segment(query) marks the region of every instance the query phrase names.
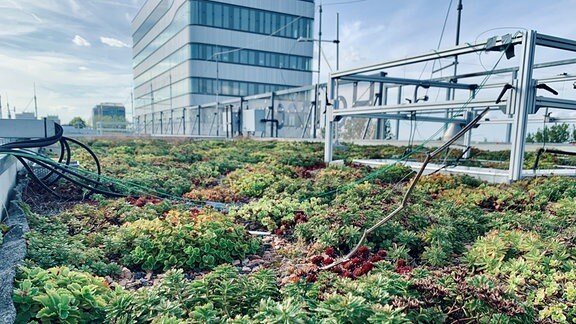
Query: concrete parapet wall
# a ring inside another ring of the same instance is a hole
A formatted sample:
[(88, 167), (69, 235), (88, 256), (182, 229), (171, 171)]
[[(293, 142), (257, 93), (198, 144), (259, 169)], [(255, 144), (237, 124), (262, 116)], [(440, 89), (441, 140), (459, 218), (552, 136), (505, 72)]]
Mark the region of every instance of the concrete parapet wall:
[(15, 186), (17, 173), (21, 166), (17, 159), (11, 156), (0, 155), (0, 220), (4, 219), (5, 216), (8, 209), (8, 202), (12, 188)]

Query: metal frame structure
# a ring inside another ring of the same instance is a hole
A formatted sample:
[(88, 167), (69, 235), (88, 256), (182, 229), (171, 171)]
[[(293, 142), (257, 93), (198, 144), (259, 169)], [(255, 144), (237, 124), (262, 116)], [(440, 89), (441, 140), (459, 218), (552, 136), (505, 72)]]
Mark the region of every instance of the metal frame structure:
[[(529, 120), (543, 120), (533, 115), (543, 107), (570, 110), (576, 110), (576, 100), (537, 95), (537, 89), (543, 89), (555, 93), (546, 83), (573, 80), (571, 76), (560, 77), (537, 80), (534, 76), (534, 69), (574, 64), (576, 60), (572, 59), (535, 64), (536, 48), (544, 47), (576, 53), (576, 41), (537, 33), (532, 30), (512, 35), (508, 34), (501, 37), (493, 37), (487, 40), (415, 56), (333, 73), (330, 77), (330, 96), (332, 104), (326, 107), (325, 161), (331, 161), (338, 122), (344, 118), (372, 118), (398, 120), (411, 120), (417, 116), (418, 120), (430, 122), (467, 124), (481, 109), (501, 110), (508, 117), (498, 120), (482, 120), (478, 123), (508, 124), (507, 136), (511, 144), (510, 164), (508, 174), (508, 181), (518, 180), (530, 174), (523, 172), (522, 166), (525, 150), (526, 130)], [(448, 59), (490, 51), (502, 52), (509, 58), (514, 56), (514, 51), (519, 49), (517, 66), (487, 71), (464, 73), (447, 77), (424, 80), (394, 77), (389, 76), (389, 71), (398, 68), (407, 68), (416, 64), (442, 59)], [(380, 100), (374, 105), (355, 106), (350, 108), (340, 108), (342, 88), (351, 83), (367, 83), (380, 85), (380, 99), (387, 94), (388, 89), (396, 89), (399, 98), (395, 104), (387, 104), (386, 100)], [(446, 100), (430, 102), (418, 100), (418, 88), (447, 88)], [(495, 74), (511, 74), (510, 83), (479, 84), (459, 83), (463, 80), (488, 76)], [(499, 97), (476, 98), (476, 89), (503, 88)], [(402, 90), (408, 87), (414, 89), (413, 99), (407, 99), (409, 103), (401, 104)], [(469, 100), (455, 100), (455, 92), (469, 91)], [(462, 116), (450, 116), (449, 112), (455, 109), (463, 110)], [(464, 139), (464, 145), (471, 146), (471, 130)], [(442, 114), (442, 116), (429, 116), (435, 114)], [(562, 121), (562, 117), (555, 120)]]

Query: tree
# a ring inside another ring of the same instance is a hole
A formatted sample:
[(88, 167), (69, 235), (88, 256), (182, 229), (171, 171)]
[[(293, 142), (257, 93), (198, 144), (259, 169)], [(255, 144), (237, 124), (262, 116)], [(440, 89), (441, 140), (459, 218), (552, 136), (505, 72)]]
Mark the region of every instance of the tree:
[(74, 128), (83, 129), (81, 128), (86, 128), (87, 125), (85, 121), (80, 117), (75, 117), (70, 121), (69, 125), (73, 126)]
[(536, 142), (540, 143), (544, 142), (551, 143), (564, 143), (574, 139), (574, 135), (576, 135), (576, 131), (573, 131), (572, 135), (569, 129), (569, 125), (565, 123), (560, 124), (556, 124), (550, 127), (545, 127), (543, 130), (539, 129), (534, 134), (530, 133), (527, 135), (526, 142)]

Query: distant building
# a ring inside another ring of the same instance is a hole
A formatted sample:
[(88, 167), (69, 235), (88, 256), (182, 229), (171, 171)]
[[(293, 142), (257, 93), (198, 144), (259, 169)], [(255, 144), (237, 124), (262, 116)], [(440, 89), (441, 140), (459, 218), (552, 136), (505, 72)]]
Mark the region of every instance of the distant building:
[(116, 103), (102, 103), (92, 108), (92, 124), (93, 128), (97, 128), (99, 122), (106, 123), (126, 123), (126, 110), (124, 105)]
[(133, 36), (133, 61), (135, 112), (136, 116), (150, 115), (162, 111), (166, 111), (251, 95), (310, 85), (312, 81), (312, 70), (313, 42), (299, 42), (298, 38), (311, 39), (313, 35), (314, 0), (147, 0), (132, 22)]
[(61, 121), (59, 117), (60, 116), (54, 115), (48, 115), (47, 114), (46, 119), (50, 121), (50, 120), (55, 122), (56, 123), (61, 125)]
[(20, 113), (16, 113), (15, 115), (15, 119), (36, 119), (36, 117), (34, 113), (32, 112), (24, 112)]

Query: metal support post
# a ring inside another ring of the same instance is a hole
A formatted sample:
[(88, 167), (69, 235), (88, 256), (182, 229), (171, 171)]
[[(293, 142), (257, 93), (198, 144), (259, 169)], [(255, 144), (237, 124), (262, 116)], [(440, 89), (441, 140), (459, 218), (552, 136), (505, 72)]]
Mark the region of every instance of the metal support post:
[[(272, 92), (271, 97), (271, 105), (270, 110), (271, 108), (271, 113), (270, 118), (272, 122), (270, 124), (270, 137), (274, 137), (274, 122), (273, 122), (275, 119), (275, 92)], [(277, 127), (279, 126), (277, 125), (276, 125)]]
[(199, 105), (198, 107), (197, 120), (198, 128), (197, 135), (201, 135), (201, 108)]
[[(394, 134), (393, 136), (394, 140), (398, 140), (399, 138), (399, 132), (400, 120), (396, 119), (398, 120), (395, 121)], [(400, 87), (398, 87), (397, 103), (399, 106), (402, 102), (402, 91), (403, 87), (401, 85)]]
[(164, 112), (162, 110), (160, 113), (160, 133), (162, 136), (163, 132), (163, 121), (164, 115), (163, 117)]
[[(377, 120), (376, 129), (376, 139), (385, 139), (386, 131), (386, 119), (382, 118), (378, 118)], [(377, 102), (379, 106), (382, 106), (384, 101), (383, 102), (383, 98), (385, 95), (385, 90), (386, 92), (387, 94), (387, 88), (385, 89), (383, 83), (379, 83), (379, 96)]]
[(326, 117), (325, 141), (324, 156), (324, 160), (327, 164), (332, 161), (333, 151), (333, 142), (335, 123), (333, 116), (333, 110), (338, 109), (339, 101), (337, 100), (338, 96), (338, 90), (336, 84), (337, 81), (334, 79), (330, 79), (330, 90), (332, 105), (327, 105), (325, 119)]
[(170, 116), (171, 133), (171, 135), (174, 135), (174, 124), (173, 111), (174, 113), (173, 109), (171, 109)]
[(182, 115), (183, 134), (184, 135), (186, 135), (186, 118), (185, 120), (186, 112), (186, 108), (183, 108)]
[(536, 32), (532, 30), (524, 33), (522, 40), (522, 55), (518, 73), (519, 78), (517, 83), (513, 125), (512, 132), (512, 145), (510, 158), (509, 181), (513, 181), (520, 180), (522, 176), (522, 167), (524, 155), (526, 130), (528, 118), (528, 115), (533, 108), (535, 100), (535, 89), (532, 77), (535, 52), (536, 36)]

